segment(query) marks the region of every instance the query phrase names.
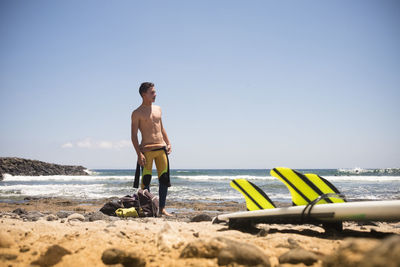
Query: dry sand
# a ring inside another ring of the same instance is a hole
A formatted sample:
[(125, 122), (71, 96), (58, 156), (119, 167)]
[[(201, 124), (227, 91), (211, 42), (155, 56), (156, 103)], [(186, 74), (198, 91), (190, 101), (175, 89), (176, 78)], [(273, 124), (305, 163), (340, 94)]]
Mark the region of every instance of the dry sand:
[[(34, 199), (21, 203), (0, 203), (0, 266), (30, 266), (32, 262), (37, 261), (53, 245), (58, 245), (68, 251), (54, 266), (106, 266), (102, 259), (103, 251), (113, 248), (138, 256), (146, 266), (218, 266), (218, 257), (207, 258), (203, 255), (195, 258), (181, 258), (182, 251), (190, 244), (202, 240), (207, 244), (212, 238), (223, 237), (260, 248), (267, 258), (272, 266), (293, 266), (289, 264), (280, 265), (279, 257), (296, 247), (300, 247), (314, 254), (319, 259), (310, 266), (323, 266), (326, 257), (335, 253), (350, 238), (356, 238), (363, 241), (364, 247), (369, 249), (379, 244), (382, 238), (392, 235), (400, 235), (400, 223), (383, 223), (379, 222), (371, 225), (360, 225), (356, 223), (344, 223), (344, 232), (325, 234), (323, 228), (311, 225), (270, 225), (262, 224), (257, 226), (258, 230), (249, 233), (230, 229), (224, 224), (213, 224), (209, 221), (197, 222), (189, 222), (191, 218), (205, 210), (208, 215), (212, 216), (218, 213), (231, 212), (239, 209), (243, 210), (243, 206), (233, 202), (222, 203), (187, 203), (183, 205), (177, 202), (169, 202), (169, 208), (175, 212), (173, 218), (140, 218), (88, 221), (73, 220), (51, 217), (52, 221), (47, 220), (50, 214), (55, 214), (62, 210), (86, 215), (96, 211), (105, 203), (105, 199), (81, 202), (64, 199)], [(38, 211), (46, 214), (35, 221), (24, 221), (22, 217), (11, 212), (18, 208), (22, 208), (29, 212)], [(295, 266), (305, 266), (303, 262)], [(231, 262), (230, 266), (238, 266)], [(42, 261), (41, 266), (47, 266)], [(125, 266), (134, 266), (126, 263)]]

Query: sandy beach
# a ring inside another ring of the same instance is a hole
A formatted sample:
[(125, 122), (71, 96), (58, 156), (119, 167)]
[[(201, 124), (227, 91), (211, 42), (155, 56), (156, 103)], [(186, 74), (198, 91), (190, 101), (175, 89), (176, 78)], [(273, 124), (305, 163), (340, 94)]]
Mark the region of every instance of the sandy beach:
[(232, 202), (221, 203), (189, 202), (184, 204), (171, 201), (168, 207), (175, 214), (169, 218), (135, 218), (123, 219), (102, 215), (98, 211), (107, 200), (77, 201), (59, 198), (40, 198), (27, 200), (23, 203), (0, 203), (0, 266), (104, 266), (108, 265), (121, 266), (248, 266), (252, 265), (267, 266), (330, 266), (381, 266), (370, 264), (375, 261), (371, 257), (384, 257), (384, 266), (397, 266), (400, 262), (400, 222), (392, 223), (376, 222), (365, 224), (345, 222), (343, 232), (325, 233), (322, 227), (311, 225), (273, 225), (260, 224), (250, 232), (229, 229), (226, 224), (211, 224), (210, 218), (217, 214), (244, 210), (243, 204)]

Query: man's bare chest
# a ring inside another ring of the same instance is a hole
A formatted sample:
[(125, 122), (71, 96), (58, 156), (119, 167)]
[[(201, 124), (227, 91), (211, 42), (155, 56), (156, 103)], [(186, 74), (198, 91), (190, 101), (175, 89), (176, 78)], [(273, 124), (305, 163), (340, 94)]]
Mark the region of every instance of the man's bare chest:
[(157, 112), (150, 112), (142, 114), (141, 115), (139, 118), (140, 123), (145, 125), (158, 124), (161, 122), (161, 114)]

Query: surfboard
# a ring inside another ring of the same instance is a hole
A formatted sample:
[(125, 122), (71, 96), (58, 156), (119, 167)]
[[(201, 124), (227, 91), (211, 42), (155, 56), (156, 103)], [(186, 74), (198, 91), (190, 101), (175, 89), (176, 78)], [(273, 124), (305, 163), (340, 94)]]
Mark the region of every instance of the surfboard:
[(278, 208), (258, 210), (238, 212), (227, 214), (218, 215), (216, 219), (224, 221), (238, 219), (243, 220), (250, 220), (254, 223), (289, 223), (287, 224), (310, 223), (337, 222), (350, 221), (387, 221), (387, 222), (400, 220), (400, 200), (388, 200), (384, 201), (363, 201), (317, 205), (313, 206), (310, 211), (305, 210), (306, 205), (289, 207)]
[(305, 223), (333, 225), (336, 229), (341, 229), (343, 221), (400, 221), (400, 200), (372, 201), (362, 201), (348, 202), (335, 186), (326, 179), (315, 174), (304, 174), (288, 168), (280, 167), (271, 170), (271, 175), (277, 178), (287, 186), (292, 197), (292, 207), (278, 208), (267, 195), (264, 191), (259, 188), (254, 184), (244, 179), (236, 179), (231, 181), (231, 186), (245, 196), (247, 211), (219, 215), (215, 218), (215, 222), (223, 221), (236, 222), (267, 223), (301, 224)]

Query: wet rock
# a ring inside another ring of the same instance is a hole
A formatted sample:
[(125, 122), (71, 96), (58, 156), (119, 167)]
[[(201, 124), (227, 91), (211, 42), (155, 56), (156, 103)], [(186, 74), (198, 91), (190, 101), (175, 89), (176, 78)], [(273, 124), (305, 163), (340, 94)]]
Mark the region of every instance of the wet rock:
[(20, 215), (21, 217), (22, 218), (28, 221), (37, 221), (44, 216), (41, 212), (35, 211), (30, 211), (32, 212), (28, 212), (28, 214), (24, 215)]
[(165, 223), (163, 227), (160, 231), (157, 236), (157, 246), (160, 251), (169, 252), (172, 248), (177, 249), (181, 247), (184, 243), (184, 242), (180, 234), (173, 229), (171, 227), (168, 223)]
[(24, 209), (20, 208), (16, 208), (18, 209), (13, 210), (13, 213), (20, 215), (27, 214), (29, 213)]
[(2, 231), (0, 231), (0, 248), (10, 248), (15, 243), (12, 237), (9, 233)]
[(85, 218), (82, 214), (76, 213), (69, 215), (67, 219), (68, 222), (73, 221), (85, 221)]
[(121, 264), (125, 267), (141, 267), (146, 265), (146, 263), (144, 259), (140, 257), (138, 253), (134, 252), (126, 252), (116, 248), (112, 248), (104, 251), (101, 258), (104, 264), (111, 265), (117, 264)]
[(217, 258), (219, 265), (237, 264), (249, 266), (270, 266), (270, 261), (260, 248), (251, 244), (243, 243), (225, 238), (219, 237), (207, 241), (203, 240), (197, 240), (188, 244), (181, 253), (180, 258)]
[(18, 256), (14, 254), (6, 253), (0, 253), (0, 260), (13, 260), (17, 259)]
[(46, 220), (49, 221), (53, 221), (58, 220), (58, 217), (57, 216), (53, 214), (48, 214), (50, 215), (46, 216)]
[(106, 215), (99, 211), (97, 211), (93, 213), (88, 216), (88, 221), (93, 222), (91, 221), (106, 220), (108, 221), (109, 220), (109, 216)]
[(209, 215), (205, 214), (200, 214), (195, 216), (189, 221), (192, 222), (197, 222), (208, 221), (212, 221), (212, 219)]
[(297, 264), (302, 263), (306, 265), (311, 265), (319, 260), (319, 257), (315, 254), (302, 248), (295, 248), (285, 253), (279, 257), (279, 263), (282, 264), (286, 263), (293, 264)]
[(56, 215), (57, 217), (62, 219), (66, 218), (72, 214), (74, 213), (70, 211), (60, 211), (56, 213)]
[(62, 257), (66, 255), (71, 254), (71, 252), (62, 247), (58, 245), (51, 245), (47, 250), (44, 255), (40, 256), (38, 260), (32, 262), (31, 264), (34, 265), (38, 265), (42, 267), (52, 266), (56, 264), (60, 261), (61, 261)]

